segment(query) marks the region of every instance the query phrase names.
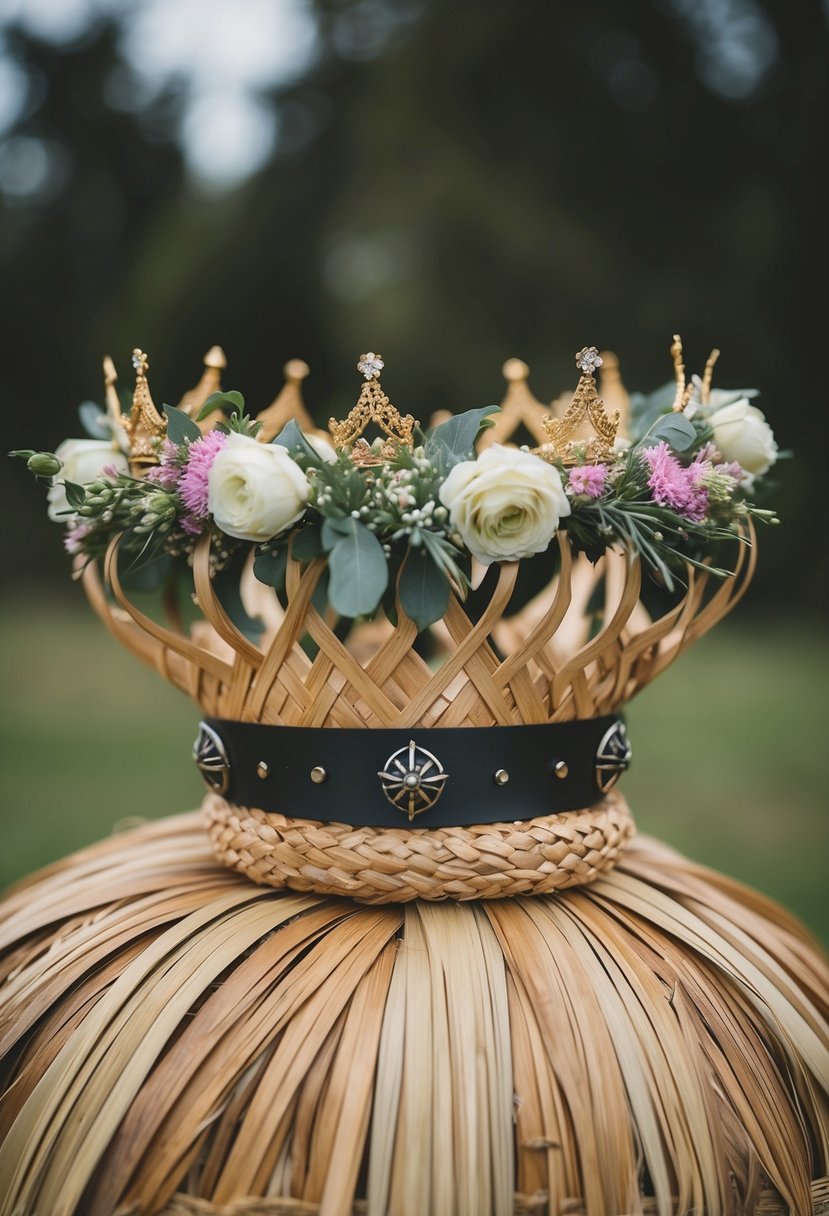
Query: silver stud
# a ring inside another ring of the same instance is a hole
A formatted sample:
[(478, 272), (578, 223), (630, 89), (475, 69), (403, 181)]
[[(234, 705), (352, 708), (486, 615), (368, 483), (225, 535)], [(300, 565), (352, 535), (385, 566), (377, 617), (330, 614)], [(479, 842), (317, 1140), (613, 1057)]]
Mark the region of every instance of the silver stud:
[(269, 776), (269, 766), (266, 761), (263, 760), (258, 762), (256, 770), (258, 777), (264, 781)]
[(313, 783), (318, 784), (322, 784), (327, 780), (328, 774), (326, 769), (321, 766), (314, 766), (310, 772), (310, 778)]
[(566, 762), (562, 760), (560, 760), (555, 763), (554, 770), (555, 776), (559, 779), (564, 779), (568, 776), (569, 768)]
[(494, 774), (493, 780), (497, 786), (504, 786), (509, 782), (510, 776), (508, 771), (504, 769), (498, 769)]

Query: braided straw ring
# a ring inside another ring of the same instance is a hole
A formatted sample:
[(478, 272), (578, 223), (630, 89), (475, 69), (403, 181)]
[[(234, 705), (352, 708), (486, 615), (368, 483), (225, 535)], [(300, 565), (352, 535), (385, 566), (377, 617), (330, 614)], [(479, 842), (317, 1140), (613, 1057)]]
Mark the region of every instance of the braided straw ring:
[(586, 883), (613, 866), (634, 832), (633, 820), (624, 797), (614, 790), (601, 803), (585, 810), (536, 818), (517, 824), (507, 823), (435, 829), (380, 829), (319, 822), (235, 807), (217, 795), (209, 793), (202, 804), (209, 834), (220, 861), (258, 883), (303, 892), (340, 895), (368, 904), (401, 903), (416, 899), (447, 900), (493, 899), (522, 894), (545, 894)]

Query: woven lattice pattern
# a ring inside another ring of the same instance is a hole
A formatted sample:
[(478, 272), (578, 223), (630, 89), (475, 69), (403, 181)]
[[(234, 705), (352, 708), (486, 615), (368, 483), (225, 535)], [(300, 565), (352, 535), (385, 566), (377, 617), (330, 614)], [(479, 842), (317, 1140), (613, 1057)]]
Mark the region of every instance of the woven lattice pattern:
[(633, 696), (735, 606), (753, 574), (754, 548), (739, 544), (733, 577), (718, 581), (706, 572), (687, 567), (687, 592), (671, 610), (653, 621), (640, 603), (642, 573), (639, 559), (628, 553), (609, 553), (594, 567), (583, 558), (574, 561), (566, 537), (559, 534), (559, 571), (545, 590), (516, 615), (505, 617), (519, 571), (517, 562), (502, 565), (485, 609), (475, 621), (454, 595), (440, 629), (441, 653), (438, 665), (427, 663), (416, 650), (417, 628), (398, 606), (397, 626), (377, 629), (378, 639), (367, 653), (356, 654), (338, 637), (336, 616), (319, 612), (311, 600), (326, 566), (322, 557), (304, 567), (292, 559), (288, 564), (284, 605), (259, 584), (252, 594), (268, 625), (262, 646), (253, 645), (233, 624), (217, 598), (210, 576), (209, 540), (202, 541), (195, 554), (193, 570), (197, 600), (205, 621), (185, 633), (172, 610), (165, 624), (151, 619), (129, 600), (118, 579), (115, 544), (108, 553), (104, 572), (118, 606), (105, 597), (97, 571), (88, 566), (83, 581), (94, 608), (123, 643), (198, 702), (206, 714), (254, 722), (311, 727), (467, 727), (555, 722), (612, 713)]

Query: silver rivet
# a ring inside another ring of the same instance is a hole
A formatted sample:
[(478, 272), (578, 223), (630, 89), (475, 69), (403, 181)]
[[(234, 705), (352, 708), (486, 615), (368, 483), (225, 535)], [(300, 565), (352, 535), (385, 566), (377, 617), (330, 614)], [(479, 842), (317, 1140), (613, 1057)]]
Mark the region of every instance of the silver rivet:
[(321, 784), (325, 782), (328, 776), (327, 771), (323, 766), (316, 766), (311, 769), (310, 774), (311, 781), (316, 784)]
[(269, 774), (269, 765), (264, 761), (260, 761), (257, 765), (256, 771), (259, 778), (263, 780), (267, 778)]
[(563, 759), (556, 762), (554, 769), (555, 776), (559, 779), (564, 779), (568, 776), (569, 770), (567, 763)]
[(498, 769), (494, 774), (494, 781), (497, 786), (505, 786), (509, 781), (510, 777), (508, 771), (504, 769)]

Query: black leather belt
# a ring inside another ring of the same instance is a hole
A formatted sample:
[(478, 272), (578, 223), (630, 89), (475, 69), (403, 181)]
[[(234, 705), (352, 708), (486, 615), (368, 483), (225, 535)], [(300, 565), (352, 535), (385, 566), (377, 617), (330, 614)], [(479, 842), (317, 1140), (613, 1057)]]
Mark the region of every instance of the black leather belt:
[(429, 828), (522, 820), (585, 808), (596, 803), (611, 789), (631, 760), (623, 721), (614, 715), (553, 724), (464, 728), (341, 729), (274, 726), (211, 718), (203, 720), (193, 754), (208, 787), (236, 805), (289, 816), (361, 826)]

